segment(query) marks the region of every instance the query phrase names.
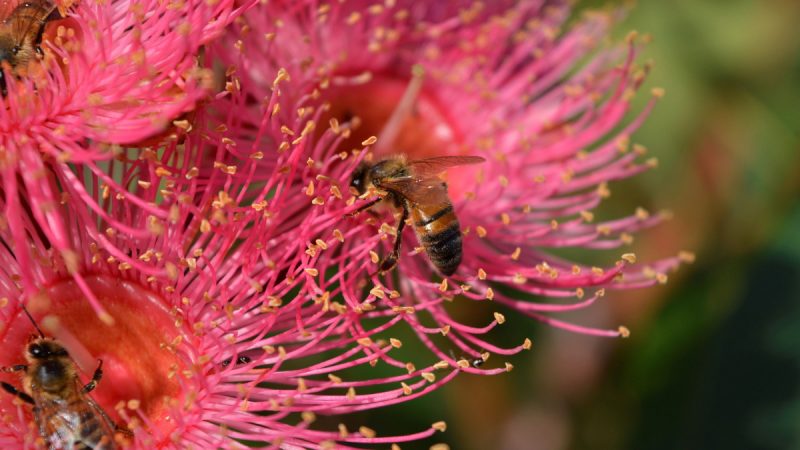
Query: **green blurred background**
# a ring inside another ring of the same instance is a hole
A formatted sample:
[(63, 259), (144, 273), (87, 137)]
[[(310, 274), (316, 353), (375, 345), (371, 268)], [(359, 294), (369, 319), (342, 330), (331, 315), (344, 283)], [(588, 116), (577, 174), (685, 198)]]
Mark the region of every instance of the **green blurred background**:
[[(632, 211), (636, 206), (674, 211), (674, 219), (638, 236), (632, 248), (642, 261), (672, 255), (683, 248), (697, 253), (697, 261), (672, 275), (667, 285), (639, 291), (612, 292), (602, 304), (568, 318), (580, 323), (614, 327), (625, 323), (633, 333), (628, 340), (606, 340), (556, 331), (509, 313), (503, 333), (516, 342), (529, 335), (534, 338), (534, 350), (509, 359), (517, 366), (511, 374), (495, 377), (462, 376), (444, 389), (415, 402), (362, 418), (382, 433), (405, 433), (444, 418), (449, 429), (432, 440), (402, 448), (426, 448), (434, 442), (447, 442), (451, 449), (555, 450), (560, 449), (748, 449), (800, 449), (800, 0), (640, 0), (616, 31), (619, 39), (632, 29), (652, 34), (655, 40), (644, 49), (641, 60), (652, 59), (657, 63), (640, 98), (645, 101), (650, 87), (664, 87), (667, 93), (633, 141), (644, 144), (661, 163), (658, 169), (612, 186), (613, 196), (601, 208), (611, 212)], [(581, 1), (578, 9), (603, 6), (609, 2)]]

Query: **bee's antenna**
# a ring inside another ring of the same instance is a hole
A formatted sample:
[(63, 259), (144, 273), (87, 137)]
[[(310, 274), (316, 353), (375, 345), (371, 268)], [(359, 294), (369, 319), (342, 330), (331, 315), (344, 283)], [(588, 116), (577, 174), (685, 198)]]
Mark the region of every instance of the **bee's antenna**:
[(40, 337), (45, 338), (45, 336), (41, 329), (40, 329), (38, 325), (24, 305), (22, 305), (22, 308), (25, 313), (38, 332), (40, 336)]

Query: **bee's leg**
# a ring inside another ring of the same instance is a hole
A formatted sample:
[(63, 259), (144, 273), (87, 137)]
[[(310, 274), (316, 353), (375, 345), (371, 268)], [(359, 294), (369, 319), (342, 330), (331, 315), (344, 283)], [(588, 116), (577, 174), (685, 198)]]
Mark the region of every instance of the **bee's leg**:
[(0, 382), (0, 384), (4, 390), (13, 395), (30, 404), (34, 404), (34, 401), (32, 397), (26, 393), (22, 392), (18, 390), (13, 386), (5, 382)]
[(352, 212), (347, 214), (348, 217), (352, 217), (357, 215), (363, 211), (370, 208), (383, 199), (382, 197), (378, 197), (378, 198), (372, 200), (364, 205), (360, 207), (356, 210)]
[(125, 427), (115, 423), (114, 425), (115, 427), (115, 433), (119, 433), (125, 437), (123, 438), (131, 438), (135, 435), (132, 431)]
[(82, 391), (83, 393), (87, 393), (93, 390), (102, 378), (103, 373), (102, 369), (103, 361), (98, 359), (99, 363), (98, 366), (94, 372), (92, 379), (85, 385), (83, 386)]
[(395, 240), (392, 252), (386, 257), (384, 259), (380, 266), (379, 271), (382, 273), (391, 270), (397, 263), (401, 244), (402, 232), (406, 224), (409, 214), (407, 207), (403, 204), (402, 210), (402, 214), (397, 227)]
[(9, 372), (26, 371), (28, 367), (27, 365), (21, 364), (20, 365), (16, 365), (9, 367), (3, 367), (1, 370), (4, 372)]

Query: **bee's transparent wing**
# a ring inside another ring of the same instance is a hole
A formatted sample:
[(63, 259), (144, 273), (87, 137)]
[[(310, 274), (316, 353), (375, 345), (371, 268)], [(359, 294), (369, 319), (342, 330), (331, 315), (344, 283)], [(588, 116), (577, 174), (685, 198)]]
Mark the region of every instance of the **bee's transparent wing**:
[(392, 192), (413, 203), (432, 206), (449, 204), (446, 185), (441, 179), (434, 177), (421, 179), (409, 176), (407, 177), (402, 177), (383, 179), (377, 186), (378, 188)]
[(457, 166), (482, 163), (485, 159), (479, 156), (439, 156), (424, 159), (408, 161), (407, 165), (416, 178), (423, 179), (433, 177), (449, 168)]

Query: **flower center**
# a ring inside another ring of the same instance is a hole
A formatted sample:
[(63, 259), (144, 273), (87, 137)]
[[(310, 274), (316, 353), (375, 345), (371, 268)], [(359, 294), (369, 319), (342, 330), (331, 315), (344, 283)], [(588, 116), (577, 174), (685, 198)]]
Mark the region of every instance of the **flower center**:
[[(344, 141), (337, 150), (346, 151), (361, 147), (361, 142), (372, 136), (378, 136), (378, 141), (373, 148), (379, 161), (385, 155), (403, 153), (411, 159), (416, 159), (460, 153), (461, 139), (460, 133), (453, 125), (449, 113), (416, 76), (409, 79), (387, 76), (372, 76), (367, 80), (335, 83), (323, 93), (323, 100), (330, 103), (331, 108), (322, 119), (325, 126), (332, 117), (343, 125), (350, 124), (352, 128), (350, 137)], [(352, 80), (365, 77), (346, 78)]]
[[(135, 283), (103, 275), (87, 276), (86, 283), (114, 320), (114, 325), (106, 325), (96, 314), (76, 283), (71, 280), (58, 281), (45, 289), (45, 295), (30, 301), (28, 305), (34, 318), (47, 337), (52, 337), (67, 349), (72, 359), (79, 367), (82, 382), (89, 381), (101, 358), (103, 362), (103, 376), (97, 387), (90, 395), (113, 419), (120, 420), (114, 408), (120, 401), (135, 405), (153, 423), (163, 424), (169, 398), (175, 398), (180, 389), (177, 380), (169, 374), (182, 366), (180, 360), (166, 346), (182, 333), (166, 308), (163, 299)], [(30, 337), (37, 334), (36, 329), (21, 311), (10, 323), (0, 341), (4, 350), (0, 356), (0, 365), (7, 366), (25, 363), (25, 349)], [(14, 385), (22, 388), (21, 380)]]

